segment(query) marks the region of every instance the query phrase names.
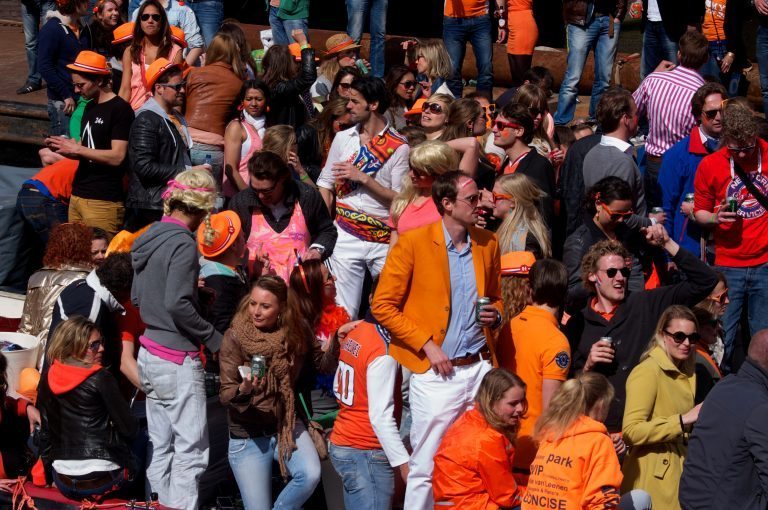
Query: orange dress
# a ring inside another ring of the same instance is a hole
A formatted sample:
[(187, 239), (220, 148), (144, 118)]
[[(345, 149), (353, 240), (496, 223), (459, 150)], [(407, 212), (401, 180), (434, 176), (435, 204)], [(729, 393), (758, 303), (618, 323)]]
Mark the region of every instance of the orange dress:
[(538, 28), (533, 15), (532, 0), (508, 0), (507, 5), (509, 33), (507, 43), (507, 53), (513, 55), (533, 55), (534, 50), (538, 37)]

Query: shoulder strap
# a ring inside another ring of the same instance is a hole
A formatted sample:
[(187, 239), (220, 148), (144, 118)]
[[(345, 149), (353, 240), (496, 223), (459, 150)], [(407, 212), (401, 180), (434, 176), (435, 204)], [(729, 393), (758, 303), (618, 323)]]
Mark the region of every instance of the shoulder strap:
[(733, 163), (735, 172), (739, 177), (752, 195), (767, 212), (768, 210), (768, 199), (755, 185), (746, 173), (734, 159)]

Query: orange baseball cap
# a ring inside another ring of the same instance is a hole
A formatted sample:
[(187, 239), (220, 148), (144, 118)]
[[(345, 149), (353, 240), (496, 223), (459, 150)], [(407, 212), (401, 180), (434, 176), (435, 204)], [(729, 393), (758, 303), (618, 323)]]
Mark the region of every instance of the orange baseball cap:
[(119, 44), (133, 40), (133, 33), (135, 26), (135, 22), (128, 22), (122, 24), (113, 30), (113, 39), (112, 44)]
[(221, 254), (229, 248), (237, 239), (242, 229), (241, 221), (238, 215), (232, 211), (224, 211), (210, 216), (210, 225), (215, 232), (213, 243), (209, 246), (205, 244), (204, 239), (205, 226), (203, 224), (198, 230), (197, 235), (199, 251), (207, 258), (212, 258)]
[(524, 276), (528, 275), (530, 270), (536, 259), (532, 252), (524, 251), (512, 251), (501, 256), (501, 276)]
[(423, 104), (428, 100), (425, 98), (420, 98), (415, 101), (411, 109), (405, 112), (405, 116), (414, 115), (420, 115), (423, 111)]
[(171, 68), (178, 67), (180, 65), (172, 63), (167, 58), (157, 58), (147, 69), (145, 74), (147, 86), (146, 86), (147, 90), (151, 91), (155, 83), (160, 76)]
[(186, 41), (184, 30), (179, 27), (173, 25), (170, 27), (171, 33), (171, 38), (174, 42), (178, 44), (183, 48), (189, 47)]
[(109, 75), (111, 71), (107, 64), (105, 57), (95, 52), (86, 50), (87, 51), (81, 51), (77, 56), (75, 62), (66, 66), (66, 67), (72, 71), (86, 74)]

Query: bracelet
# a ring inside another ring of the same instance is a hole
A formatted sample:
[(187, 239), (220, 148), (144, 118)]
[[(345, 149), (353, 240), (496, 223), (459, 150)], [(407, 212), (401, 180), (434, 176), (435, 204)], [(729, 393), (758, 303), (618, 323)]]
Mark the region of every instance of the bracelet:
[(309, 43), (307, 43), (300, 46), (300, 50), (308, 49), (312, 47), (311, 46)]
[(304, 174), (300, 176), (300, 180), (304, 182), (305, 182), (311, 179), (307, 173), (304, 173)]
[(710, 224), (716, 224), (717, 214), (718, 213), (713, 213), (713, 214), (710, 218)]

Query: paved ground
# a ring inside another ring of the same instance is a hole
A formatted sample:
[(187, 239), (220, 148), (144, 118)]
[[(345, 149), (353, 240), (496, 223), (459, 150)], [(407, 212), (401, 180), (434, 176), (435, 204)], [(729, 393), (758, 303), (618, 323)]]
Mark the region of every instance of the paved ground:
[(27, 65), (24, 47), (24, 38), (21, 26), (14, 26), (7, 24), (0, 24), (0, 101), (15, 101), (43, 105), (47, 102), (46, 92), (43, 90), (22, 96), (16, 95), (15, 91), (25, 82), (27, 74)]

